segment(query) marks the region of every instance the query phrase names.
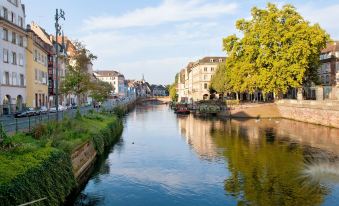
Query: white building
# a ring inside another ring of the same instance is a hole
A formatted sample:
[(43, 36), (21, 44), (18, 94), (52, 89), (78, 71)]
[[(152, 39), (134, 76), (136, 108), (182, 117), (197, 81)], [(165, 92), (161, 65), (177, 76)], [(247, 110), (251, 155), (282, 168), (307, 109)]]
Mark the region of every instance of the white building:
[(0, 61), (0, 78), (1, 84), (0, 89), (1, 105), (2, 105), (0, 113), (3, 114), (9, 114), (22, 109), (26, 101), (26, 59), (25, 48), (27, 45), (27, 40), (25, 26), (25, 8), (23, 4), (21, 4), (21, 0), (0, 0), (0, 56), (2, 57)]
[(102, 81), (110, 83), (113, 87), (113, 94), (119, 96), (125, 96), (126, 92), (125, 83), (125, 76), (116, 71), (110, 70), (103, 70), (101, 71), (96, 71), (93, 73), (97, 79), (101, 80)]

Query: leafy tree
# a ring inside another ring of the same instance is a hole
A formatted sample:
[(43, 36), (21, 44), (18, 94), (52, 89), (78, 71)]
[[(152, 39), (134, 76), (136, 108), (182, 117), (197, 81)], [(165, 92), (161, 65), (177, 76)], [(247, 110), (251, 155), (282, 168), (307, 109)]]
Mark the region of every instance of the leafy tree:
[(74, 49), (72, 53), (68, 56), (66, 60), (67, 64), (67, 69), (65, 77), (61, 84), (61, 92), (65, 94), (76, 94), (79, 104), (79, 96), (83, 95), (87, 93), (91, 87), (91, 75), (88, 71), (88, 65), (94, 60), (98, 58), (90, 52), (83, 43), (79, 42), (80, 41), (76, 41), (72, 43), (74, 44)]
[(170, 88), (169, 93), (170, 97), (173, 102), (177, 102), (178, 98), (176, 87), (176, 84), (175, 83), (171, 85)]
[(110, 96), (113, 89), (112, 85), (107, 82), (99, 81), (92, 83), (92, 85), (90, 95), (95, 101), (99, 102), (103, 102), (108, 99), (109, 95)]
[(287, 4), (280, 9), (274, 4), (268, 3), (266, 9), (259, 9), (254, 7), (251, 12), (252, 18), (249, 20), (241, 19), (236, 22), (236, 28), (243, 33), (243, 37), (239, 38), (235, 35), (228, 36), (223, 41), (224, 50), (227, 54), (226, 66), (220, 67), (218, 72), (224, 74), (224, 78), (216, 76), (212, 81), (212, 86), (218, 91), (247, 92), (252, 93), (257, 89), (261, 89), (263, 93), (274, 92), (275, 94), (284, 93), (291, 87), (297, 88), (309, 82), (317, 82), (317, 70), (319, 67), (319, 57), (321, 49), (325, 47), (326, 43), (329, 39), (329, 35), (317, 24), (312, 25), (301, 16), (292, 5)]

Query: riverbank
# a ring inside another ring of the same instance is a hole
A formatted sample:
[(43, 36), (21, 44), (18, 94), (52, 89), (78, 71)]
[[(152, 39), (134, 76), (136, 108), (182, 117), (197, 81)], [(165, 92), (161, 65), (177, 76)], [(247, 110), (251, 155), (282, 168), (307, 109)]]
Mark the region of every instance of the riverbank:
[(20, 133), (8, 138), (3, 132), (3, 141), (1, 142), (0, 159), (0, 202), (4, 205), (18, 205), (36, 200), (44, 199), (34, 205), (59, 205), (63, 203), (68, 195), (78, 187), (80, 181), (94, 162), (97, 156), (103, 154), (106, 148), (119, 139), (123, 129), (123, 125), (119, 117), (124, 111), (116, 108), (114, 112), (97, 113), (93, 112), (83, 116), (80, 115), (73, 119), (65, 119), (59, 123), (53, 122), (39, 125), (29, 133)]
[(309, 101), (305, 100), (301, 101), (293, 100), (280, 100), (273, 103), (250, 103), (244, 104), (234, 105), (228, 110), (219, 112), (218, 115), (225, 118), (257, 118), (255, 119), (263, 118), (261, 119), (270, 118), (280, 118), (289, 119), (309, 123), (330, 127), (339, 128), (339, 101)]

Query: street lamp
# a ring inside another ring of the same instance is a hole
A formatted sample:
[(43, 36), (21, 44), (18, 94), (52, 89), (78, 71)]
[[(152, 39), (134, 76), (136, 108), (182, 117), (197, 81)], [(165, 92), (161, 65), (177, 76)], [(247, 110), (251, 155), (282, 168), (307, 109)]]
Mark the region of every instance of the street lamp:
[(59, 103), (58, 99), (59, 95), (59, 82), (58, 61), (59, 51), (58, 40), (58, 36), (61, 35), (61, 25), (59, 24), (59, 20), (61, 19), (65, 20), (65, 13), (61, 8), (60, 10), (56, 9), (55, 22), (56, 35), (55, 39), (56, 41), (55, 45), (56, 51), (56, 58), (55, 63), (56, 61), (56, 82), (55, 86), (56, 86), (55, 94), (56, 98), (55, 97), (56, 111), (56, 119), (58, 122), (59, 118)]

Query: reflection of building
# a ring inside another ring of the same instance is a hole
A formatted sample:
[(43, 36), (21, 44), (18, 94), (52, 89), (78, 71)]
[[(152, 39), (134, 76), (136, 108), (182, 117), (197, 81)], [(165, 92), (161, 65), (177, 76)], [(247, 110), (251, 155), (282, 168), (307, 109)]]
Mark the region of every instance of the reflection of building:
[(30, 25), (27, 29), (28, 36), (28, 40), (26, 56), (27, 64), (27, 106), (37, 108), (43, 106), (48, 106), (48, 54), (53, 51), (52, 45), (46, 43), (32, 30)]
[(1, 57), (0, 66), (0, 79), (1, 81), (0, 94), (2, 102), (2, 108), (0, 112), (4, 114), (9, 114), (22, 109), (23, 105), (26, 101), (26, 60), (25, 49), (27, 42), (25, 27), (25, 8), (20, 0), (14, 1), (0, 0), (0, 35), (1, 33), (0, 48)]
[(225, 62), (225, 57), (205, 57), (197, 61), (189, 63), (186, 68), (182, 69), (179, 74), (177, 87), (178, 89), (178, 100), (182, 102), (201, 101), (199, 100), (209, 99), (210, 90), (209, 92), (210, 83), (211, 79), (218, 67), (221, 63)]
[(212, 129), (215, 129), (215, 127), (220, 127), (220, 121), (206, 121), (201, 119), (195, 118), (193, 117), (195, 116), (189, 115), (191, 116), (184, 117), (180, 117), (178, 118), (178, 122), (181, 134), (186, 138), (186, 140), (194, 149), (200, 156), (203, 156), (211, 158), (216, 156), (216, 149), (214, 143), (212, 139), (211, 134)]

